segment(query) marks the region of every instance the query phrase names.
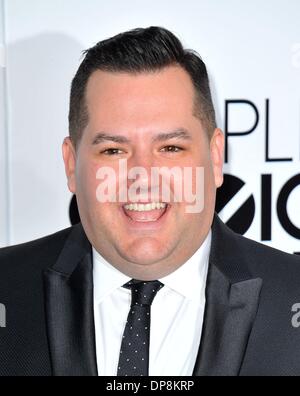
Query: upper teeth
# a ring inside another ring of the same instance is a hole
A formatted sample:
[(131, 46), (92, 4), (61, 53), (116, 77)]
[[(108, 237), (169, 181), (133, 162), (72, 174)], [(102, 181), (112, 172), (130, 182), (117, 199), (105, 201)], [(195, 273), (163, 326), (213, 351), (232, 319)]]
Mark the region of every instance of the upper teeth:
[(167, 204), (165, 203), (156, 203), (152, 202), (154, 203), (140, 204), (137, 203), (124, 205), (124, 208), (127, 210), (144, 211), (148, 211), (156, 209), (160, 209), (165, 208)]

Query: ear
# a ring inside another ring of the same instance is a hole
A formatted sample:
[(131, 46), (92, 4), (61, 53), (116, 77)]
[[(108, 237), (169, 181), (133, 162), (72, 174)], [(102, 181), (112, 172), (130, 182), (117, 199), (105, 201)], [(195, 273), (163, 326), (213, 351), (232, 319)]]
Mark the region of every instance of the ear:
[(62, 149), (63, 158), (65, 167), (65, 172), (67, 177), (68, 183), (68, 187), (71, 193), (76, 193), (76, 180), (75, 176), (76, 162), (76, 152), (72, 142), (70, 138), (66, 137), (63, 142)]
[(223, 183), (223, 174), (224, 152), (224, 135), (220, 128), (215, 129), (215, 130), (211, 139), (210, 145), (210, 149), (213, 169), (215, 182), (216, 187), (219, 188)]

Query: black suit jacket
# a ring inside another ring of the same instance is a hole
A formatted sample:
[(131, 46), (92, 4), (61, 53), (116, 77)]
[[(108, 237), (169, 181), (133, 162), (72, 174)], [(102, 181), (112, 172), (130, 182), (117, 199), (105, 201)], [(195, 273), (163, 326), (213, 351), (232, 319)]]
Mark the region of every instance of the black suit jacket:
[[(16, 246), (0, 249), (0, 302), (6, 306), (7, 323), (5, 328), (0, 328), (0, 375), (97, 375), (93, 307), (92, 250), (82, 227), (80, 224), (39, 240)], [(293, 327), (291, 321), (293, 313), (290, 308), (296, 303), (300, 303), (300, 258), (259, 244), (234, 233), (215, 216), (212, 229), (212, 243), (206, 293), (207, 299), (202, 337), (193, 375), (300, 375), (300, 328)]]

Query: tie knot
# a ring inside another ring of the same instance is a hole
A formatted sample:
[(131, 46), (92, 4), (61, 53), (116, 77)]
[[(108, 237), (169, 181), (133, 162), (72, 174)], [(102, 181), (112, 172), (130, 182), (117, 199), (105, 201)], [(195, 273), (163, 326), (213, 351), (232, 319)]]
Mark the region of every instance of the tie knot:
[(132, 280), (123, 285), (123, 287), (130, 289), (132, 294), (131, 305), (138, 305), (142, 306), (146, 305), (150, 306), (152, 304), (153, 300), (157, 293), (164, 285), (157, 280), (149, 281), (143, 281), (132, 279)]

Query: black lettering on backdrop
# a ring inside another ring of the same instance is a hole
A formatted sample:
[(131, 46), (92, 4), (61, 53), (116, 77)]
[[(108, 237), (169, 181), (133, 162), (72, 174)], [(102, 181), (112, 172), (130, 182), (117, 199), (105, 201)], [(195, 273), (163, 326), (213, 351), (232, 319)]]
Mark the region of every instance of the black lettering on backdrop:
[(261, 241), (270, 241), (272, 237), (272, 231), (271, 233), (272, 225), (272, 174), (263, 174), (261, 180)]
[[(300, 240), (300, 229), (293, 223), (288, 214), (287, 209), (288, 200), (290, 195), (297, 186), (300, 186), (300, 174), (297, 174), (287, 181), (280, 190), (276, 201), (278, 218), (283, 228), (287, 233), (295, 238)], [(270, 241), (272, 238), (272, 193), (272, 174), (262, 174), (261, 177), (261, 237), (261, 241)], [(233, 216), (225, 223), (237, 233), (244, 234), (249, 228), (254, 220), (255, 212), (255, 208), (254, 193), (239, 207), (237, 207)], [(221, 211), (246, 183), (239, 178), (230, 174), (224, 174), (224, 184), (217, 190), (216, 210), (218, 214)], [(300, 252), (295, 252), (295, 254), (300, 254)]]
[[(225, 141), (225, 163), (228, 163), (228, 145), (229, 137), (245, 136), (250, 134), (257, 128), (259, 121), (259, 111), (256, 105), (252, 102), (248, 100), (244, 99), (234, 99), (229, 100), (225, 100), (225, 121), (224, 125)], [(229, 122), (230, 116), (229, 106), (233, 104), (245, 104), (251, 106), (255, 113), (255, 121), (251, 128), (246, 131), (229, 131)], [(266, 98), (265, 103), (265, 162), (289, 162), (293, 161), (293, 158), (289, 158), (283, 157), (271, 158), (269, 153), (270, 139), (270, 100)]]
[[(244, 99), (238, 99), (234, 100), (225, 100), (225, 125), (224, 129), (225, 137), (225, 163), (229, 162), (228, 161), (228, 139), (230, 136), (234, 137), (239, 136), (243, 136), (251, 134), (256, 128), (258, 124), (259, 120), (259, 113), (257, 108), (254, 103), (248, 100)], [(245, 131), (239, 131), (235, 132), (231, 131), (228, 130), (229, 122), (229, 105), (232, 104), (244, 104), (248, 105), (252, 107), (255, 113), (255, 121), (253, 125), (249, 130)]]
[[(255, 215), (255, 201), (252, 193), (236, 210), (234, 214), (225, 222), (231, 229), (240, 234), (244, 234), (248, 230), (252, 223)], [(224, 180), (223, 184), (217, 191), (216, 208), (216, 212), (219, 213), (240, 190), (244, 187), (246, 183), (242, 180), (234, 175), (228, 174), (224, 174)]]
[(286, 162), (294, 160), (291, 158), (270, 158), (269, 155), (269, 114), (270, 116), (269, 107), (269, 99), (266, 99), (265, 108), (265, 161), (268, 162)]
[(288, 234), (300, 240), (300, 229), (293, 224), (288, 215), (287, 210), (287, 202), (289, 197), (291, 193), (300, 183), (300, 174), (297, 174), (286, 182), (286, 183), (281, 190), (277, 202), (277, 210), (278, 218), (282, 226)]

